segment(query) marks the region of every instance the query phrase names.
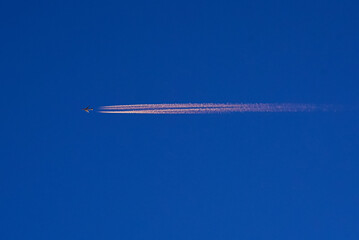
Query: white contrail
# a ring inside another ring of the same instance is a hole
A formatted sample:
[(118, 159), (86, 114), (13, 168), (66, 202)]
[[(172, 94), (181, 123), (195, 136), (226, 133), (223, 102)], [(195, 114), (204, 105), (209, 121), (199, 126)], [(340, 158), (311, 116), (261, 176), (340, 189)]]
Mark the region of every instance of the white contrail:
[(333, 105), (306, 104), (284, 103), (267, 103), (245, 104), (235, 104), (197, 103), (189, 103), (185, 104), (147, 104), (125, 105), (119, 105), (105, 106), (101, 107), (100, 113), (108, 113), (131, 114), (204, 114), (215, 113), (238, 112), (301, 112), (324, 111), (332, 111), (337, 110), (337, 107)]
[(208, 107), (206, 108), (219, 107), (233, 107), (239, 105), (237, 104), (224, 104), (204, 103), (187, 103), (185, 104), (146, 104), (126, 105), (120, 105), (104, 106), (100, 108), (105, 109), (121, 109), (125, 110), (132, 109), (162, 109), (167, 108), (165, 109), (180, 108), (201, 108)]

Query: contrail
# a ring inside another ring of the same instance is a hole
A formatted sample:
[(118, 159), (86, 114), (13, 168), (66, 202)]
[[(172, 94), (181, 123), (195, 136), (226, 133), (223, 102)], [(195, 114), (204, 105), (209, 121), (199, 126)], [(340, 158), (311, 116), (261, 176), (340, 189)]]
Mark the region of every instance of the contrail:
[(230, 103), (226, 104), (218, 103), (186, 103), (184, 104), (147, 104), (125, 105), (102, 106), (100, 113), (134, 114), (203, 114), (218, 113), (241, 112), (302, 112), (325, 111), (334, 111), (338, 110), (338, 106), (321, 104), (307, 104), (285, 103), (266, 103), (244, 104), (234, 104)]

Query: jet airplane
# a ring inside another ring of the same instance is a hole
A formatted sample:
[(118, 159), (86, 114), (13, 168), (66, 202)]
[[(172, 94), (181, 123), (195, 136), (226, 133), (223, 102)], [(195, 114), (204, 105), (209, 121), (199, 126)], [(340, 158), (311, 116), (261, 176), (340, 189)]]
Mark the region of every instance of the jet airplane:
[(89, 106), (81, 110), (87, 111), (85, 112), (89, 113), (91, 111), (93, 111), (93, 108), (89, 108), (91, 107)]

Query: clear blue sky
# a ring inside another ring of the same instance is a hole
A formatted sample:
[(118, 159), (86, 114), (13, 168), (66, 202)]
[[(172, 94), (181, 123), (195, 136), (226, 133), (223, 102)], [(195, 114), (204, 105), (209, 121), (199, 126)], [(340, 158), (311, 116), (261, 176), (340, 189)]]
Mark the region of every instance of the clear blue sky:
[(210, 239), (284, 239), (359, 239), (359, 111), (317, 113), (242, 113), (211, 115), (110, 115), (95, 113), (87, 114), (80, 109), (90, 104), (95, 107), (116, 104), (208, 102), (221, 103), (278, 103), (282, 102), (359, 105), (359, 51), (359, 1), (331, 0), (271, 1), (265, 0), (219, 1), (5, 1), (0, 1), (0, 94), (1, 106), (0, 131), (0, 239), (153, 239), (157, 240)]

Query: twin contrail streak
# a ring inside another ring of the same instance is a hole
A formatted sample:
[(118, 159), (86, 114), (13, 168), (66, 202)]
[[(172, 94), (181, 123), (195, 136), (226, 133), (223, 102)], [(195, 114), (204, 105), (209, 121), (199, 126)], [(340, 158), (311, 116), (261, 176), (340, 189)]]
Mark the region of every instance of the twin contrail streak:
[(207, 103), (187, 103), (183, 104), (147, 104), (125, 105), (102, 106), (100, 113), (133, 114), (205, 114), (218, 113), (241, 112), (302, 112), (325, 111), (333, 111), (337, 110), (337, 107), (333, 105), (315, 104), (306, 104), (284, 103), (267, 103), (245, 104), (235, 104), (227, 103), (229, 104)]

